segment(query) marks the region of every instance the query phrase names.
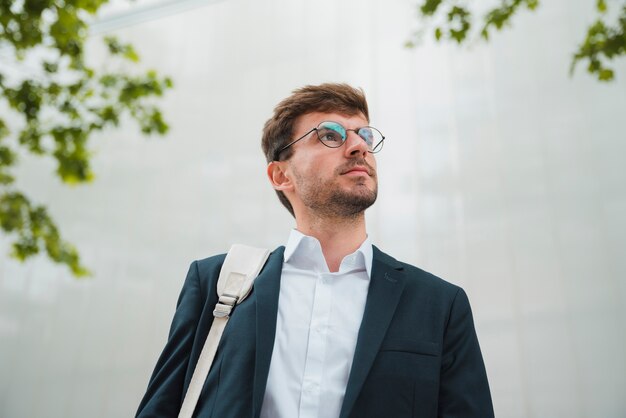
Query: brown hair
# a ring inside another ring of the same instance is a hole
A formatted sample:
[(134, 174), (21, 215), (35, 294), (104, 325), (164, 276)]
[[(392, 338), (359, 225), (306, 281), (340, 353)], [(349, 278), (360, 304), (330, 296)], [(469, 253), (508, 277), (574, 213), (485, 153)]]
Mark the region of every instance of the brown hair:
[[(336, 113), (351, 116), (362, 113), (369, 122), (369, 114), (367, 102), (363, 91), (347, 84), (329, 83), (318, 85), (308, 85), (293, 91), (291, 95), (280, 102), (274, 109), (273, 116), (264, 124), (262, 139), (262, 149), (268, 163), (275, 160), (287, 160), (292, 154), (292, 149), (288, 148), (281, 153), (277, 152), (292, 139), (294, 125), (298, 117), (313, 112)], [(277, 191), (278, 196), (282, 204), (294, 215), (293, 208), (283, 192)]]

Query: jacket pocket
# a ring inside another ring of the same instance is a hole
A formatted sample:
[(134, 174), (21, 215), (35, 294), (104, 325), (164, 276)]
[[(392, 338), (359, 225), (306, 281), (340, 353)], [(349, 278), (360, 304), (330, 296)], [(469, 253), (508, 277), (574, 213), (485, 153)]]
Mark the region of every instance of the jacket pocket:
[(432, 356), (439, 356), (441, 352), (440, 345), (439, 343), (409, 339), (400, 339), (395, 338), (391, 339), (383, 340), (380, 351), (382, 352), (387, 351), (404, 352)]

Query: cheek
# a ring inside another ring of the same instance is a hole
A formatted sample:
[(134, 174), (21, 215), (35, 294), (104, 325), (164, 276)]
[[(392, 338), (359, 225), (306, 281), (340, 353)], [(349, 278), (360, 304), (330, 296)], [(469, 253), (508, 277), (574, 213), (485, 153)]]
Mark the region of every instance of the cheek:
[(326, 173), (332, 173), (339, 164), (339, 163), (326, 158), (312, 158), (307, 161), (305, 166), (303, 167), (310, 176), (317, 177)]
[(376, 160), (372, 154), (371, 157), (367, 159), (367, 161), (374, 170), (378, 169), (377, 168), (377, 164)]

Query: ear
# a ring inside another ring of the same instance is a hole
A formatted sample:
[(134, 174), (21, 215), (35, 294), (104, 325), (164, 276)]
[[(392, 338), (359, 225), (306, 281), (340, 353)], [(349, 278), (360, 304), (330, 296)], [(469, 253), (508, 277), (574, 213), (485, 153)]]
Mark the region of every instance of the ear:
[(274, 189), (280, 191), (285, 191), (293, 189), (293, 184), (290, 178), (286, 173), (287, 165), (287, 161), (273, 161), (268, 164), (267, 169), (267, 174), (271, 184)]

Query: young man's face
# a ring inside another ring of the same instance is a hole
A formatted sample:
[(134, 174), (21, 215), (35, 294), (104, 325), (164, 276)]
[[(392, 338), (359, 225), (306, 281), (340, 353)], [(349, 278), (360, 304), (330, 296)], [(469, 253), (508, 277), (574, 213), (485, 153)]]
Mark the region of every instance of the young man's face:
[(365, 141), (353, 131), (368, 125), (366, 118), (361, 114), (350, 116), (333, 113), (316, 113), (303, 114), (295, 123), (293, 138), (298, 138), (325, 121), (337, 122), (349, 130), (344, 144), (337, 148), (330, 148), (321, 143), (315, 131), (293, 145), (292, 155), (287, 161), (287, 172), (294, 184), (294, 199), (317, 214), (325, 216), (352, 217), (362, 212), (376, 201), (377, 185), (376, 162)]

